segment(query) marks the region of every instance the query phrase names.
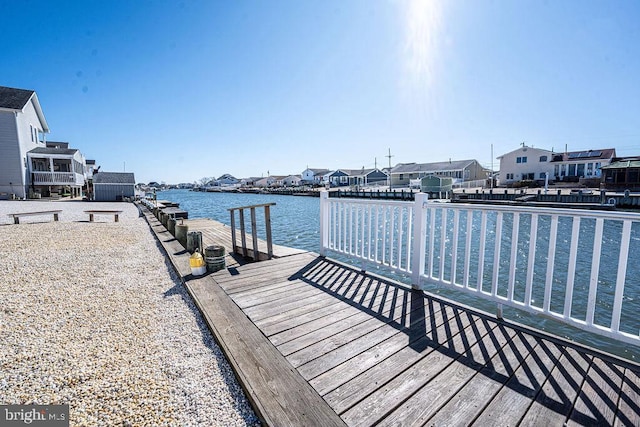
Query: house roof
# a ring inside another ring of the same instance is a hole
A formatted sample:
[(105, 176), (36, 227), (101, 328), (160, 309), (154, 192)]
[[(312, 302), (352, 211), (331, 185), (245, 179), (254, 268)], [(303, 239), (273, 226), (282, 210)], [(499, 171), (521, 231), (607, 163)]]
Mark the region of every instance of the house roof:
[(27, 152), (32, 154), (49, 155), (64, 155), (73, 156), (79, 149), (60, 148), (44, 147), (38, 147)]
[(361, 168), (359, 169), (338, 169), (341, 171), (345, 173), (350, 176), (365, 176), (377, 170), (378, 169), (372, 168), (365, 169)]
[(4, 108), (18, 110), (22, 110), (27, 103), (35, 92), (31, 90), (20, 89), (0, 86), (0, 108)]
[(50, 131), (35, 91), (31, 90), (20, 89), (0, 86), (0, 108), (16, 110), (22, 110), (31, 99), (33, 99), (34, 106), (39, 119), (43, 127), (43, 131), (47, 133)]
[(555, 162), (578, 161), (585, 160), (610, 159), (615, 157), (615, 148), (607, 148), (609, 149), (586, 150), (561, 153), (554, 153), (551, 162)]
[(640, 168), (640, 158), (632, 158), (628, 159), (619, 159), (615, 161), (608, 165), (602, 167), (601, 169), (617, 169), (636, 168)]
[(555, 154), (550, 150), (524, 145), (526, 146), (522, 146), (517, 149), (504, 154), (497, 157), (497, 159), (501, 159), (510, 154), (515, 153), (524, 153), (530, 150), (535, 153), (537, 153), (533, 155), (540, 155), (544, 154), (549, 155)]
[(476, 160), (456, 160), (452, 161), (429, 163), (415, 164), (417, 163), (405, 163), (407, 164), (400, 163), (391, 169), (391, 173), (401, 173), (424, 172), (433, 172), (457, 170), (462, 170), (474, 163)]
[(330, 169), (313, 168), (312, 168), (305, 169), (311, 171), (315, 174), (313, 175), (323, 175), (330, 171), (328, 170)]
[(106, 172), (100, 172), (93, 175), (93, 184), (128, 184), (135, 185), (134, 173)]

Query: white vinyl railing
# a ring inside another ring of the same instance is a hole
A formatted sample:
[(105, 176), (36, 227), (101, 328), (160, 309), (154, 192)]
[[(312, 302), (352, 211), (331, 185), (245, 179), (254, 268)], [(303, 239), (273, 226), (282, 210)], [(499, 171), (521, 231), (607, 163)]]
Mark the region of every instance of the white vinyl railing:
[(640, 344), (640, 263), (640, 215), (635, 213), (548, 208), (503, 206), (429, 202), (425, 194), (418, 193), (413, 202), (331, 198), (324, 191), (321, 196), (321, 256), (330, 251), (360, 260), (363, 264), (374, 263), (410, 275), (414, 288), (429, 283), (439, 284), (497, 303), (500, 318), (503, 305), (542, 315), (579, 328), (634, 344)]
[(56, 185), (66, 184), (81, 185), (84, 183), (84, 177), (80, 174), (72, 172), (60, 172), (38, 171), (32, 171), (33, 180), (33, 184), (38, 185), (45, 185), (49, 184)]

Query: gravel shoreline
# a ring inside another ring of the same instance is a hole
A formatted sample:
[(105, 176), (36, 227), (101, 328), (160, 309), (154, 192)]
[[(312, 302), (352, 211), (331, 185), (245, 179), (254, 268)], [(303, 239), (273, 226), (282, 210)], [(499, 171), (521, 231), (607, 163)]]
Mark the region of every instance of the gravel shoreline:
[[(137, 207), (129, 203), (96, 203), (76, 201), (0, 201), (0, 354), (0, 404), (70, 404), (70, 425), (185, 425), (230, 426), (259, 425), (258, 420), (227, 362), (186, 291), (162, 254), (144, 218), (139, 217)], [(58, 223), (50, 217), (26, 217), (16, 226), (8, 213), (50, 210), (62, 209)], [(90, 223), (84, 209), (123, 209), (118, 224), (109, 216), (96, 216), (96, 222)]]

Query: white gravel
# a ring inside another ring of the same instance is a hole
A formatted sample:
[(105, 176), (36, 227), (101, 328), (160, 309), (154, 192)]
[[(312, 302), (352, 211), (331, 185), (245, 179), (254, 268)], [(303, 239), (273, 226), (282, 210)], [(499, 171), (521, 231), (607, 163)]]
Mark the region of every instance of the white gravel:
[[(0, 404), (70, 404), (70, 425), (170, 425), (227, 426), (260, 425), (223, 354), (216, 344), (185, 289), (173, 274), (143, 218), (139, 217), (137, 207), (129, 203), (96, 203), (76, 201), (0, 201)], [(15, 226), (9, 213), (47, 210), (62, 209), (59, 222), (54, 222), (51, 216), (25, 217)], [(91, 224), (84, 209), (123, 209), (118, 224), (109, 216), (97, 216)]]

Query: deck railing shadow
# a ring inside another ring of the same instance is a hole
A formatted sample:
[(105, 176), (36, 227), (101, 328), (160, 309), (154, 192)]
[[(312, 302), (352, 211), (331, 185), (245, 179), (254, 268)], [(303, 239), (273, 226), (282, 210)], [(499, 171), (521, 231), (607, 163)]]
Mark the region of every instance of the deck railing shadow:
[[(407, 345), (416, 352), (424, 355), (437, 351), (473, 369), (479, 374), (496, 381), (559, 414), (582, 424), (595, 424), (605, 419), (604, 409), (616, 412), (617, 404), (588, 373), (591, 369), (614, 390), (618, 390), (618, 397), (640, 414), (639, 404), (622, 392), (621, 381), (616, 382), (593, 361), (593, 355), (580, 346), (560, 342), (555, 339), (490, 316), (380, 277), (363, 272), (341, 263), (321, 257), (289, 277), (289, 280), (300, 280), (377, 319), (407, 335)], [(615, 379), (623, 379), (624, 375), (617, 366), (604, 359), (605, 364), (615, 375)], [(584, 380), (596, 392), (589, 394), (581, 393)], [(626, 380), (626, 387), (631, 389), (632, 396), (639, 392), (637, 385)], [(577, 410), (574, 405), (578, 398), (588, 411)], [(600, 402), (593, 402), (593, 396), (597, 396)], [(387, 383), (381, 382), (376, 387), (382, 387)]]

